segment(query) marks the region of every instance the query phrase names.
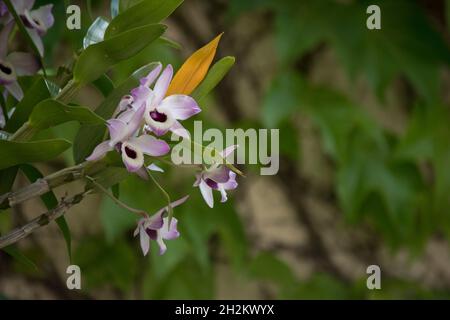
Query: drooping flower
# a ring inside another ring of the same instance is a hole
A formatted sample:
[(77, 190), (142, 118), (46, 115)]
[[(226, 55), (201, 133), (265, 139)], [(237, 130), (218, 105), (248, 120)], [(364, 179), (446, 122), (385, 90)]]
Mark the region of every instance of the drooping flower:
[[(213, 164), (208, 168), (204, 170), (196, 175), (196, 180), (193, 186), (198, 186), (203, 197), (205, 201), (209, 207), (213, 208), (214, 204), (213, 190), (218, 190), (221, 194), (221, 203), (228, 201), (226, 190), (231, 190), (237, 188), (238, 184), (236, 180), (236, 174), (223, 164)], [(234, 145), (223, 150), (220, 155), (224, 158), (228, 157), (238, 146)]]
[(136, 172), (143, 168), (144, 162), (144, 154), (152, 156), (161, 156), (167, 154), (170, 149), (169, 145), (164, 141), (146, 134), (136, 136), (142, 123), (143, 113), (146, 111), (144, 106), (133, 113), (128, 122), (120, 118), (108, 120), (107, 124), (109, 131), (110, 139), (100, 143), (86, 160), (91, 161), (95, 161), (104, 157), (106, 153), (114, 149), (118, 150), (121, 154), (123, 162), (129, 172)]
[[(52, 4), (45, 5), (38, 8), (39, 9), (32, 10), (35, 0), (13, 0), (12, 4), (15, 10), (25, 26), (30, 36), (37, 48), (41, 56), (43, 56), (44, 50), (43, 43), (41, 37), (46, 34), (47, 30), (54, 24), (54, 18), (52, 14), (52, 10), (53, 6)], [(3, 4), (3, 10), (7, 7)]]
[(171, 65), (168, 65), (161, 74), (156, 82), (153, 90), (149, 88), (147, 78), (142, 78), (140, 87), (133, 89), (132, 94), (134, 99), (134, 103), (138, 108), (145, 103), (146, 109), (144, 117), (148, 130), (159, 136), (163, 135), (169, 131), (171, 131), (181, 136), (190, 137), (179, 121), (187, 119), (201, 111), (198, 105), (194, 99), (187, 95), (177, 94), (171, 95), (166, 97), (166, 93), (173, 75), (173, 69)]
[[(158, 211), (152, 216), (147, 216), (139, 220), (138, 225), (134, 232), (135, 238), (139, 233), (141, 249), (145, 257), (149, 251), (150, 247), (150, 240), (156, 241), (159, 246), (159, 254), (161, 255), (166, 252), (167, 248), (163, 240), (171, 240), (179, 237), (180, 235), (177, 229), (178, 220), (173, 217), (169, 226), (169, 221), (168, 217), (164, 217), (164, 215), (168, 210), (168, 205)], [(173, 208), (185, 202), (189, 196), (184, 197), (171, 203), (170, 206)]]
[(0, 56), (0, 85), (3, 85), (17, 100), (21, 100), (23, 97), (23, 92), (17, 80), (17, 76), (31, 75), (35, 74), (40, 68), (38, 60), (30, 53), (20, 52), (14, 52), (7, 54), (7, 48), (8, 38), (14, 24), (11, 22), (4, 27), (0, 33)]

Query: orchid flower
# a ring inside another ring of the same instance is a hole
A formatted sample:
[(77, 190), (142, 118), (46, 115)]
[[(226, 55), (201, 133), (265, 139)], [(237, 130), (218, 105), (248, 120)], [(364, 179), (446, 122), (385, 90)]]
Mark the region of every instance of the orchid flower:
[(52, 11), (53, 5), (51, 4), (39, 7), (38, 9), (32, 10), (35, 0), (13, 0), (12, 3), (16, 12), (23, 22), (30, 36), (37, 48), (41, 56), (43, 56), (44, 50), (43, 43), (41, 37), (46, 34), (47, 30), (54, 24), (54, 18), (51, 11)]
[(144, 154), (152, 156), (161, 156), (167, 154), (171, 148), (165, 141), (157, 139), (155, 137), (145, 134), (137, 137), (136, 134), (140, 127), (145, 109), (144, 105), (132, 114), (130, 121), (125, 121), (121, 118), (108, 120), (107, 124), (109, 131), (110, 139), (100, 143), (86, 160), (89, 161), (95, 161), (104, 157), (106, 153), (114, 149), (118, 150), (121, 154), (123, 163), (129, 172), (136, 172), (143, 168), (144, 162)]
[[(221, 203), (226, 202), (228, 198), (227, 195), (226, 190), (231, 190), (237, 188), (238, 184), (236, 180), (236, 174), (224, 165), (220, 164), (214, 164), (196, 175), (196, 180), (193, 186), (198, 186), (203, 197), (205, 201), (209, 207), (213, 208), (214, 205), (213, 190), (218, 190), (221, 194)], [(234, 145), (227, 148), (220, 153), (221, 157), (225, 158), (229, 156), (238, 146)]]
[(13, 52), (7, 55), (7, 48), (8, 38), (13, 26), (13, 22), (9, 22), (0, 33), (0, 43), (2, 44), (0, 47), (0, 85), (3, 85), (17, 100), (21, 100), (23, 97), (23, 92), (17, 81), (17, 76), (30, 75), (35, 74), (40, 68), (38, 61), (32, 54), (21, 52)]
[(159, 136), (163, 135), (169, 131), (171, 131), (183, 137), (189, 137), (188, 133), (180, 123), (179, 120), (185, 120), (200, 112), (201, 110), (195, 100), (188, 95), (176, 94), (165, 97), (173, 75), (173, 67), (169, 64), (164, 70), (156, 82), (153, 90), (149, 88), (149, 82), (147, 78), (141, 79), (141, 85), (133, 90), (132, 94), (134, 101), (134, 106), (139, 107), (145, 103), (146, 109), (144, 118), (147, 125), (146, 129)]
[[(159, 254), (161, 255), (166, 252), (167, 248), (163, 240), (171, 240), (179, 237), (180, 235), (177, 229), (178, 220), (176, 218), (172, 218), (169, 226), (169, 217), (162, 217), (166, 211), (167, 213), (169, 209), (167, 205), (152, 216), (147, 216), (139, 220), (137, 228), (134, 232), (134, 236), (140, 235), (140, 244), (144, 257), (149, 252), (150, 246), (150, 240), (156, 241), (159, 246)], [(170, 206), (173, 208), (185, 202), (189, 196), (184, 197), (171, 203)]]

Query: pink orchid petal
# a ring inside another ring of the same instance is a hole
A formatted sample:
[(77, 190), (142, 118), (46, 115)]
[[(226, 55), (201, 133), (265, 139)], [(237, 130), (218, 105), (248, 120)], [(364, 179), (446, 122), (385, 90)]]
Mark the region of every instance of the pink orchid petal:
[(132, 95), (126, 95), (122, 97), (121, 101), (120, 101), (116, 112), (120, 112), (129, 110), (134, 101), (134, 99)]
[(179, 121), (175, 121), (173, 125), (171, 126), (170, 131), (179, 136), (188, 139), (190, 139), (190, 133), (183, 127)]
[(227, 182), (223, 183), (222, 183), (219, 185), (225, 189), (225, 190), (229, 190), (236, 189), (238, 185), (237, 181), (236, 180), (236, 173), (230, 171), (229, 175), (229, 179)]
[(121, 119), (111, 119), (107, 121), (107, 126), (109, 130), (109, 134), (111, 139), (109, 143), (112, 146), (126, 139), (126, 122)]
[(172, 79), (173, 73), (173, 69), (171, 65), (169, 64), (164, 70), (158, 79), (155, 85), (154, 90), (155, 97), (153, 102), (155, 106), (159, 105), (160, 103), (163, 99), (166, 94), (167, 90)]
[(159, 212), (155, 214), (147, 219), (146, 218), (145, 226), (146, 230), (148, 227), (148, 229), (157, 230), (163, 227), (164, 222), (163, 220), (162, 213)]
[(131, 94), (134, 100), (134, 101), (133, 105), (135, 109), (137, 109), (141, 107), (146, 105), (147, 100), (153, 95), (153, 94), (152, 90), (147, 86), (141, 85), (131, 90)]
[(168, 109), (174, 117), (175, 119), (180, 120), (185, 120), (200, 112), (201, 110), (198, 105), (196, 101), (191, 97), (186, 95), (177, 94), (173, 95), (167, 97), (163, 99), (159, 106), (160, 110)]
[(42, 39), (37, 30), (27, 28), (28, 33), (37, 49), (41, 57), (43, 57), (44, 53), (44, 48)]
[(159, 246), (159, 255), (163, 255), (166, 252), (167, 248), (167, 247), (164, 242), (161, 236), (158, 236), (156, 241)]
[(177, 219), (173, 217), (170, 224), (170, 228), (168, 225), (168, 217), (164, 217), (166, 218), (163, 218), (164, 223), (160, 230), (159, 231), (162, 238), (166, 240), (172, 240), (177, 238), (181, 235), (180, 234), (177, 229), (177, 225), (178, 221)]
[(207, 171), (203, 175), (205, 179), (208, 178), (218, 183), (224, 183), (228, 181), (229, 179), (229, 175), (230, 169), (225, 166), (222, 165), (214, 169)]
[[(189, 195), (188, 195), (184, 197), (175, 201), (170, 204), (171, 207), (174, 208), (184, 203), (189, 197)], [(160, 215), (160, 216), (166, 211), (168, 211), (168, 206), (166, 206), (158, 211), (155, 215)]]
[(12, 3), (14, 7), (18, 14), (22, 14), (25, 10), (31, 10), (35, 2), (35, 0), (13, 0)]
[(144, 107), (146, 106), (142, 106), (136, 111), (130, 120), (127, 124), (127, 136), (130, 137), (138, 130), (141, 125), (143, 118), (144, 113), (146, 108)]
[(222, 151), (221, 150), (220, 155), (224, 158), (226, 158), (240, 146), (237, 145), (232, 145), (226, 148)]
[(97, 146), (94, 150), (91, 155), (86, 158), (87, 161), (95, 161), (100, 159), (105, 156), (106, 153), (114, 149), (112, 148), (114, 147), (110, 146), (109, 140), (107, 140), (97, 145)]
[(4, 26), (0, 32), (0, 43), (3, 45), (0, 45), (0, 59), (4, 59), (6, 57), (7, 53), (7, 45), (9, 36), (13, 27), (14, 27), (14, 22), (12, 21), (10, 22)]
[(152, 156), (161, 156), (167, 154), (170, 150), (170, 146), (163, 140), (161, 140), (149, 135), (142, 135), (137, 138), (130, 138), (129, 143), (142, 151), (145, 154)]
[(151, 163), (148, 167), (147, 165), (147, 169), (151, 171), (159, 172), (164, 173), (164, 170), (154, 163)]
[(24, 94), (20, 86), (17, 81), (14, 81), (14, 82), (7, 84), (4, 85), (4, 86), (15, 98), (15, 99), (19, 101), (22, 100)]
[(35, 10), (31, 11), (31, 16), (44, 23), (43, 30), (44, 31), (48, 30), (49, 28), (53, 26), (54, 22), (54, 18), (52, 14), (52, 12), (53, 4), (47, 4), (49, 5), (42, 6)]
[(140, 243), (142, 251), (144, 256), (146, 256), (149, 251), (150, 247), (150, 238), (147, 233), (143, 227), (141, 227), (139, 232), (140, 236)]
[(162, 68), (162, 64), (158, 62), (157, 66), (151, 71), (149, 73), (147, 76), (140, 79), (140, 84), (143, 86), (147, 87), (151, 86), (156, 79), (160, 73)]
[(228, 199), (227, 194), (224, 188), (222, 187), (220, 187), (219, 190), (221, 194), (221, 202), (223, 203), (227, 201)]
[(40, 65), (38, 60), (32, 54), (24, 52), (13, 52), (8, 55), (7, 60), (13, 65), (18, 76), (28, 75), (32, 75), (36, 73), (40, 69)]
[(144, 167), (141, 167), (140, 169), (135, 172), (140, 178), (144, 180), (148, 180), (149, 177), (148, 176), (147, 172)]
[(205, 201), (210, 208), (213, 208), (214, 204), (214, 202), (212, 190), (206, 183), (204, 180), (201, 180), (199, 187), (201, 193)]

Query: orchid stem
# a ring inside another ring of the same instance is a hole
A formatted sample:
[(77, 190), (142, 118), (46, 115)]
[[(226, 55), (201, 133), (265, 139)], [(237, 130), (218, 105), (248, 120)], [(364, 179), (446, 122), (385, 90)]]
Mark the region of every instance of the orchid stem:
[(72, 79), (64, 86), (55, 98), (57, 100), (63, 102), (67, 102), (79, 88), (79, 84), (74, 80)]
[(169, 223), (170, 225), (170, 221), (173, 215), (173, 209), (171, 206), (171, 200), (169, 195), (165, 190), (157, 181), (148, 169), (146, 169), (148, 175), (154, 183), (159, 189), (166, 198), (168, 203)]
[(146, 216), (146, 215), (145, 211), (133, 208), (124, 203), (115, 197), (106, 190), (102, 185), (95, 181), (95, 179), (89, 176), (84, 177), (89, 180), (91, 182), (100, 190), (118, 205), (123, 208), (133, 213), (138, 214), (144, 217)]

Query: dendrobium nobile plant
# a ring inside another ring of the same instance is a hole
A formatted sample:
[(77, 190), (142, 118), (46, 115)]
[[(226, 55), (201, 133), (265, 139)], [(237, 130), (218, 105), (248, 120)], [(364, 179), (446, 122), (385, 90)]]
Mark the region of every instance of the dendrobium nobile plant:
[[(75, 104), (73, 97), (83, 87), (111, 81), (106, 74), (114, 65), (132, 57), (157, 40), (173, 45), (173, 41), (162, 36), (167, 27), (159, 22), (166, 18), (181, 4), (183, 0), (144, 0), (118, 13), (118, 1), (111, 1), (113, 16), (110, 22), (100, 17), (91, 24), (82, 46), (72, 62), (63, 67), (66, 77), (50, 77), (42, 62), (45, 51), (42, 38), (53, 24), (52, 5), (34, 7), (34, 0), (1, 0), (0, 5), (0, 130), (0, 176), (1, 182), (0, 209), (7, 209), (29, 199), (40, 196), (49, 210), (28, 223), (0, 236), (0, 248), (11, 254), (17, 254), (14, 243), (27, 236), (40, 227), (55, 219), (63, 233), (70, 253), (70, 233), (63, 214), (91, 193), (100, 192), (111, 198), (115, 203), (140, 217), (134, 235), (138, 237), (144, 256), (149, 252), (151, 239), (157, 243), (161, 255), (168, 249), (163, 241), (175, 239), (180, 236), (177, 227), (178, 220), (173, 215), (173, 209), (187, 201), (187, 194), (174, 202), (155, 176), (165, 172), (156, 163), (168, 162), (176, 167), (167, 157), (171, 150), (168, 137), (173, 134), (190, 142), (190, 133), (182, 123), (189, 121), (202, 111), (198, 102), (218, 84), (234, 63), (234, 57), (225, 57), (211, 66), (222, 34), (192, 54), (175, 73), (171, 65), (151, 61), (137, 70), (123, 83), (111, 85), (102, 103), (95, 109)], [(207, 205), (214, 208), (214, 190), (221, 193), (221, 202), (227, 201), (227, 191), (237, 188), (236, 174), (241, 174), (227, 159), (238, 146), (232, 145), (221, 151), (211, 150), (212, 162), (192, 166), (198, 170), (193, 180), (193, 187), (198, 187)], [(166, 200), (164, 207), (152, 215), (122, 202), (115, 195), (114, 189), (127, 175), (138, 175), (159, 189)], [(34, 138), (40, 131), (70, 121), (77, 121), (82, 125), (72, 145), (76, 164), (44, 177), (31, 163), (51, 160), (72, 146), (68, 141), (61, 139), (40, 140)], [(76, 180), (83, 181), (86, 185), (82, 192), (57, 200), (52, 189)], [(17, 34), (28, 41), (30, 52), (15, 52), (9, 49)], [(23, 172), (32, 184), (17, 190), (11, 190), (18, 171)], [(33, 76), (34, 82), (24, 90), (21, 76)]]

